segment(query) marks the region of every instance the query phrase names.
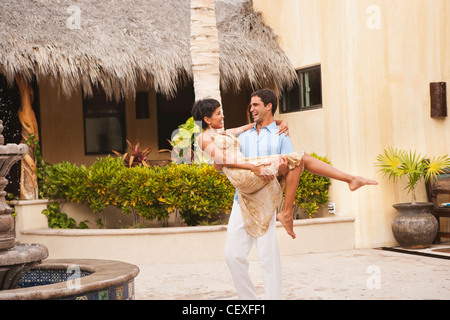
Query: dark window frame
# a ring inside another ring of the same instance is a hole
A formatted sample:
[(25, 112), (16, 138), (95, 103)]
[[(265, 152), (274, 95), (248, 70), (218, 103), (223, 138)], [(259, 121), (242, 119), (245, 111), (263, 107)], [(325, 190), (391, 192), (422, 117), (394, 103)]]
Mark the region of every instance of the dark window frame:
[[(82, 106), (83, 104), (83, 122), (84, 144), (84, 152), (86, 156), (93, 155), (106, 155), (113, 154), (113, 150), (122, 153), (126, 152), (126, 117), (125, 102), (124, 98), (117, 102), (113, 100), (108, 100), (103, 90), (98, 88), (94, 88), (92, 97), (83, 97)], [(89, 151), (88, 148), (87, 140), (93, 137), (88, 137), (87, 127), (86, 123), (88, 119), (98, 119), (100, 118), (118, 118), (119, 122), (118, 122), (122, 132), (120, 144), (120, 148), (112, 148), (111, 150)], [(94, 107), (98, 110), (87, 110), (94, 103), (98, 104)], [(99, 103), (105, 103), (101, 107), (98, 106)]]
[[(284, 93), (280, 99), (279, 103), (280, 107), (280, 113), (283, 114), (319, 109), (323, 109), (322, 80), (322, 74), (321, 65), (312, 66), (296, 70), (299, 79), (299, 83), (294, 86), (291, 90)], [(320, 84), (319, 92), (315, 94), (320, 95), (320, 103), (310, 104), (312, 105), (306, 105), (305, 100), (306, 91), (311, 89), (311, 86), (307, 87), (305, 83), (304, 84), (305, 74), (306, 74), (317, 70), (319, 71), (319, 86)]]

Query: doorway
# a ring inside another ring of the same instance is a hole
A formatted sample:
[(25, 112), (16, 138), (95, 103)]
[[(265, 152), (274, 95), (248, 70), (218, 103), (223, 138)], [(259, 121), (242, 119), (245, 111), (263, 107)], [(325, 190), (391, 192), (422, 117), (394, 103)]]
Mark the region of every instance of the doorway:
[(179, 90), (176, 97), (172, 99), (168, 99), (164, 96), (158, 93), (157, 98), (158, 139), (159, 149), (172, 149), (172, 148), (168, 140), (171, 140), (172, 134), (178, 127), (180, 125), (184, 123), (192, 116), (191, 113), (192, 106), (195, 98), (193, 84), (191, 83), (184, 88)]

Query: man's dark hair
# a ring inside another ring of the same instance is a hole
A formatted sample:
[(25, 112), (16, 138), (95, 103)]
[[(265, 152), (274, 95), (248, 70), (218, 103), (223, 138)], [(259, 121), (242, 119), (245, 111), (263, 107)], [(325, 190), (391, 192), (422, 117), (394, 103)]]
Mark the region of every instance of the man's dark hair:
[(262, 89), (252, 93), (251, 97), (258, 96), (263, 102), (266, 107), (268, 103), (272, 103), (272, 115), (274, 115), (277, 109), (278, 102), (278, 98), (274, 92), (272, 90), (268, 89)]
[(209, 126), (208, 125), (204, 120), (204, 117), (211, 117), (216, 109), (220, 107), (220, 103), (216, 100), (211, 98), (207, 98), (199, 100), (198, 100), (194, 102), (192, 109), (192, 115), (195, 121), (201, 121), (202, 123), (202, 128), (205, 129)]

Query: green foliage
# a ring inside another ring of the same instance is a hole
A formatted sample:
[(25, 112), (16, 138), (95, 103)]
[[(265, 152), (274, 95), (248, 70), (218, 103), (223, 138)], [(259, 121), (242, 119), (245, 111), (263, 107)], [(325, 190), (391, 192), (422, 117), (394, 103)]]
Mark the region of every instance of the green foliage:
[(65, 162), (47, 167), (43, 188), (45, 196), (52, 199), (65, 199), (79, 203), (85, 203), (95, 212), (100, 213), (110, 205), (121, 208), (125, 213), (131, 213), (132, 208), (145, 219), (151, 220), (167, 218), (175, 209), (179, 209), (181, 217), (185, 220), (188, 225), (194, 225), (211, 216), (230, 209), (233, 199), (234, 189), (225, 176), (220, 174), (212, 166), (200, 165), (173, 164), (165, 167), (153, 167), (137, 166), (128, 168), (123, 165), (120, 158), (113, 158), (109, 157), (99, 159), (88, 168)]
[[(302, 175), (300, 181), (296, 194), (294, 205), (303, 208), (308, 214), (311, 219), (314, 215), (314, 214), (318, 212), (319, 206), (327, 203), (329, 199), (329, 195), (328, 191), (331, 184), (330, 179), (323, 177), (315, 175), (305, 170)], [(320, 160), (326, 163), (330, 164), (329, 160), (325, 157), (321, 157), (314, 153), (312, 153), (311, 156)]]
[(198, 153), (199, 149), (197, 141), (197, 137), (202, 131), (201, 127), (194, 120), (192, 116), (183, 124), (178, 127), (177, 132), (173, 137), (171, 141), (169, 141), (173, 149), (172, 152), (172, 157), (174, 162), (180, 164), (190, 164), (188, 163), (202, 164), (207, 163), (209, 159), (206, 158), (203, 153), (199, 152)]
[(13, 211), (10, 213), (14, 216), (12, 217), (16, 217), (16, 214), (14, 205), (11, 204), (11, 201), (16, 200), (18, 200), (18, 196), (16, 199), (16, 196), (12, 193), (7, 193), (6, 197), (5, 195), (6, 204), (11, 207)]
[(65, 162), (47, 166), (45, 170), (43, 184), (42, 182), (41, 191), (42, 195), (54, 199), (69, 199), (75, 202), (83, 202), (86, 196), (85, 192), (86, 170), (85, 166), (78, 167), (74, 164), (64, 161)]
[(84, 188), (85, 194), (84, 199), (87, 199), (89, 205), (96, 213), (100, 213), (110, 205), (120, 206), (120, 201), (116, 196), (119, 192), (120, 186), (124, 178), (123, 174), (126, 170), (119, 158), (108, 157), (100, 158), (91, 166), (86, 169), (86, 175), (84, 183)]
[(26, 142), (27, 146), (32, 150), (33, 150), (33, 153), (36, 165), (36, 172), (38, 184), (39, 192), (40, 197), (41, 195), (41, 189), (43, 182), (45, 171), (48, 165), (43, 159), (41, 151), (40, 144), (40, 143), (38, 139), (37, 140), (34, 134), (30, 134), (30, 135)]
[(167, 187), (168, 177), (166, 174), (167, 167), (152, 167), (136, 166), (127, 170), (123, 170), (122, 175), (122, 182), (119, 186), (116, 194), (110, 196), (115, 198), (111, 203), (120, 208), (126, 213), (131, 213), (133, 209), (144, 218), (148, 220), (152, 220), (156, 219), (160, 220), (167, 217), (172, 212), (172, 208), (168, 207), (162, 200), (164, 196), (168, 191)]
[(76, 221), (72, 218), (68, 218), (67, 214), (61, 212), (58, 201), (52, 201), (47, 205), (47, 209), (45, 209), (41, 212), (47, 217), (48, 221), (48, 225), (50, 228), (71, 229), (86, 229), (88, 228), (85, 222), (80, 222), (77, 227)]
[(447, 155), (428, 159), (415, 151), (410, 151), (400, 150), (392, 148), (387, 148), (384, 153), (378, 155), (375, 165), (380, 168), (379, 171), (384, 174), (384, 176), (388, 175), (389, 179), (395, 181), (399, 178), (407, 176), (408, 182), (405, 188), (412, 196), (412, 204), (416, 204), (415, 191), (417, 184), (423, 177), (426, 182), (430, 178), (434, 179), (439, 174), (443, 172), (446, 168), (450, 167), (450, 159)]
[(167, 168), (167, 174), (170, 178), (167, 185), (167, 191), (161, 200), (172, 208), (178, 208), (181, 216), (188, 225), (197, 225), (203, 220), (210, 218), (214, 214), (231, 209), (235, 190), (225, 175), (221, 174), (211, 166), (205, 165), (191, 165), (183, 164), (181, 165), (173, 165)]
[[(235, 190), (225, 175), (221, 174), (212, 166), (204, 165), (172, 164), (165, 167), (150, 167), (139, 165), (132, 167), (124, 166), (121, 159), (109, 157), (99, 158), (91, 167), (79, 166), (66, 162), (47, 166), (45, 171), (42, 189), (45, 196), (51, 199), (63, 199), (79, 203), (85, 203), (95, 212), (100, 213), (108, 206), (116, 206), (126, 213), (130, 213), (134, 210), (144, 218), (150, 220), (167, 218), (171, 212), (178, 208), (181, 216), (188, 225), (195, 225), (202, 224), (224, 212), (228, 212), (232, 206)], [(313, 175), (308, 172), (303, 173), (297, 193), (295, 204), (303, 208), (312, 216), (318, 209), (319, 205), (324, 204), (328, 201), (328, 190), (330, 183), (329, 179)], [(326, 158), (318, 158), (327, 162)]]

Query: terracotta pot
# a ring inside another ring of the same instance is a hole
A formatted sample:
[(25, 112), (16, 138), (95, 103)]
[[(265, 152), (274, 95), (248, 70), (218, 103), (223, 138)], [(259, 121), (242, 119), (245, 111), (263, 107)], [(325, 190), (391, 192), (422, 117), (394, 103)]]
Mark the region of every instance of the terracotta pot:
[(401, 247), (414, 249), (427, 248), (432, 244), (438, 230), (438, 223), (435, 217), (429, 212), (434, 205), (431, 203), (418, 203), (413, 205), (409, 203), (405, 203), (401, 204), (395, 204), (393, 207), (399, 212), (394, 218), (392, 222), (392, 230), (395, 238)]

